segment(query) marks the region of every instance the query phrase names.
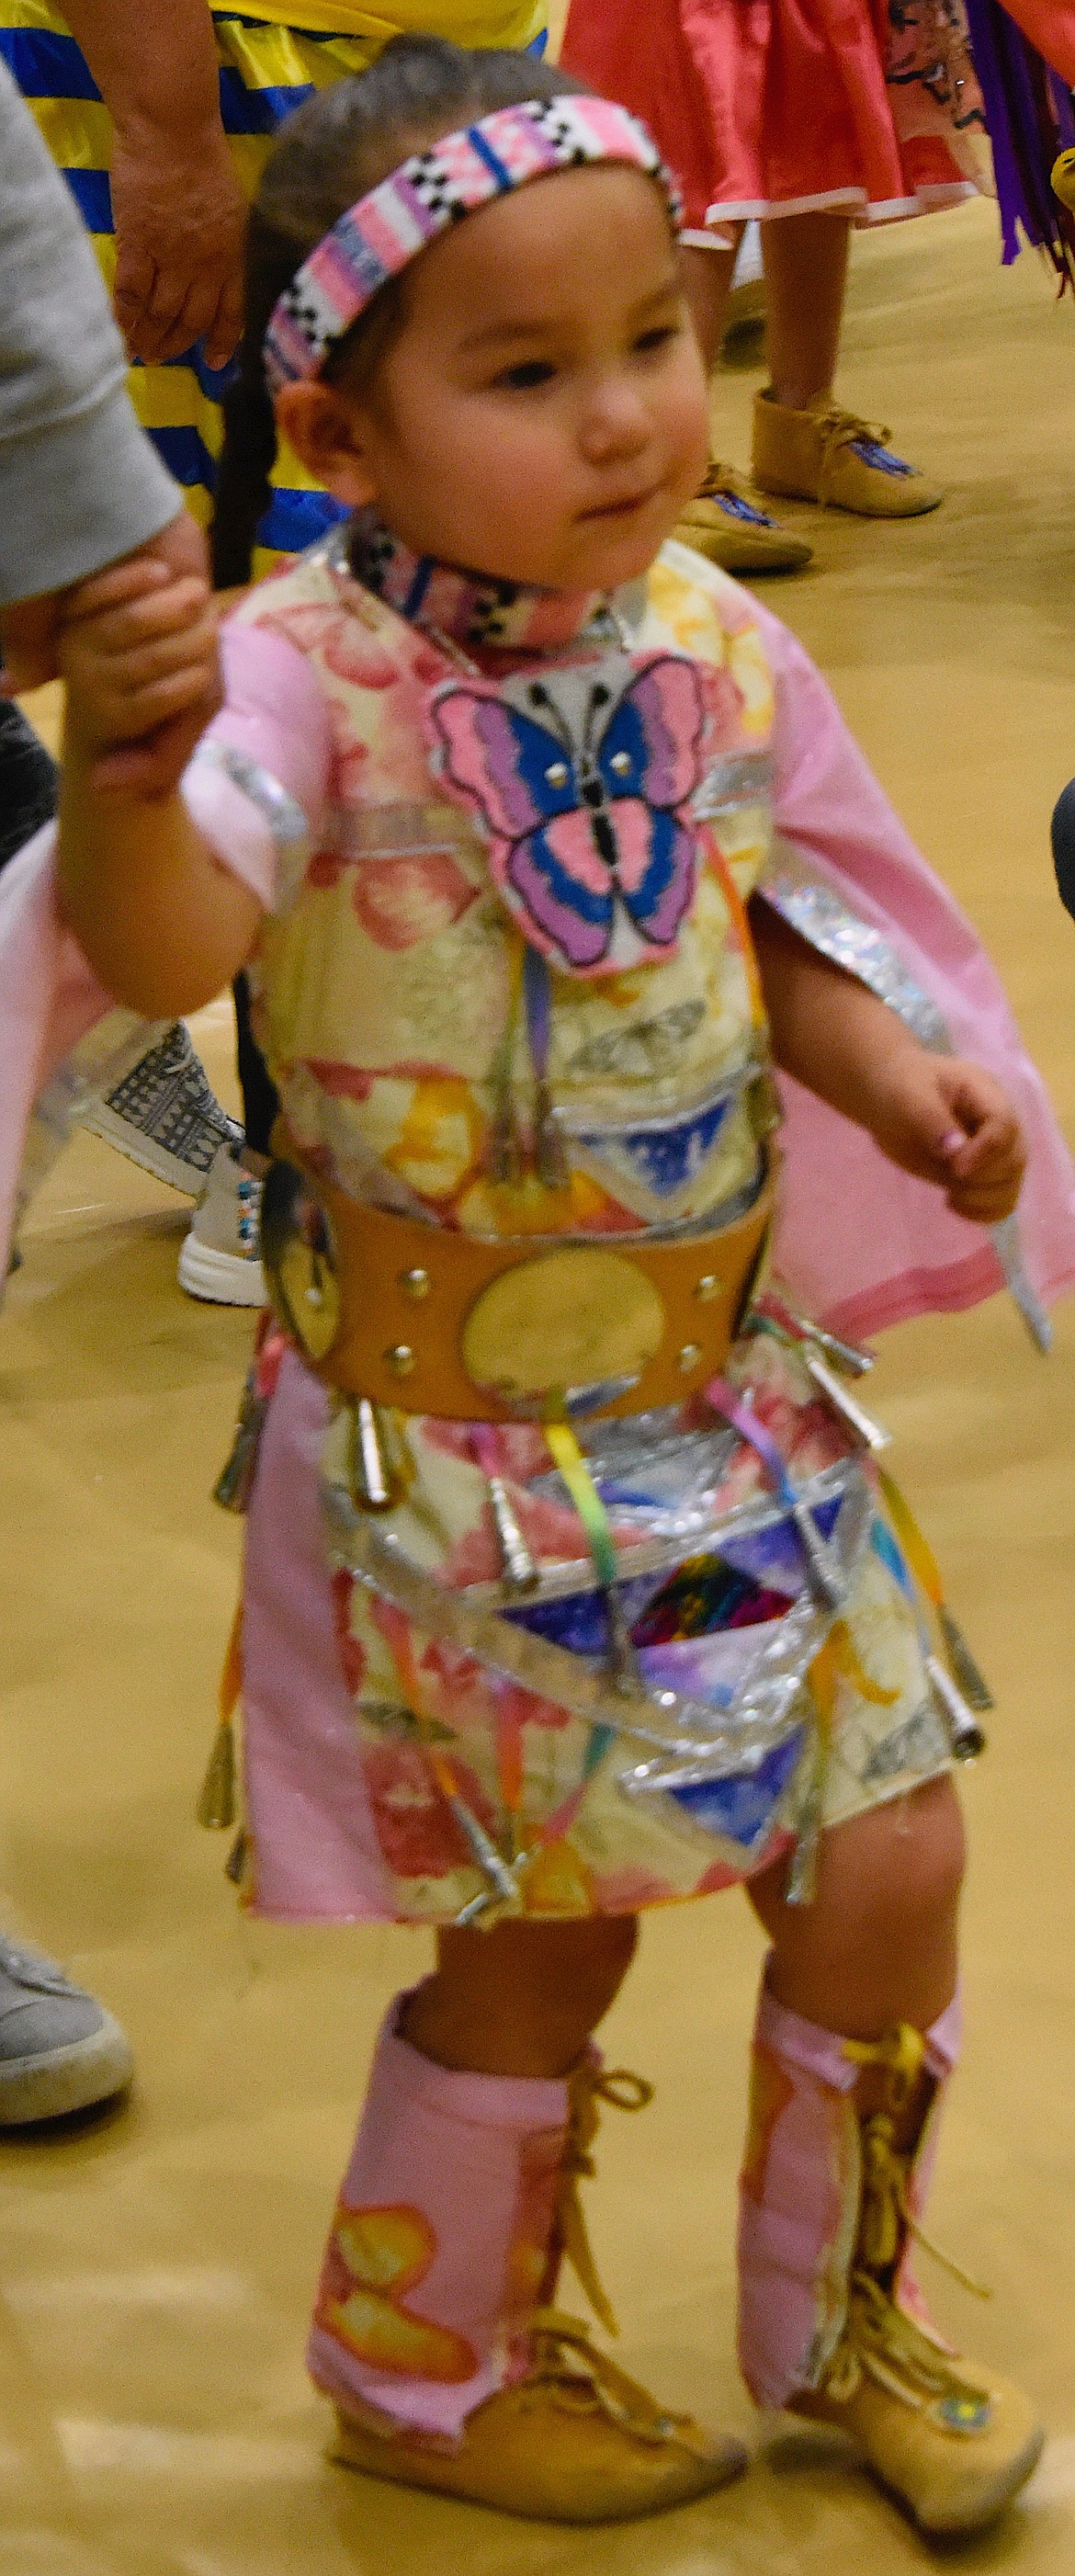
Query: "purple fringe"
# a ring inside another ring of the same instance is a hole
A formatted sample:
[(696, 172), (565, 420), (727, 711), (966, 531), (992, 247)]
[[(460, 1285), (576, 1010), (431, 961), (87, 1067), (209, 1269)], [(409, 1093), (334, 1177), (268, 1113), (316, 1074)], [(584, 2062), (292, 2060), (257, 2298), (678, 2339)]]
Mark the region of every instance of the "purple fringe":
[(1003, 263), (1008, 264), (1019, 254), (1021, 233), (1026, 242), (1044, 250), (1063, 280), (1072, 275), (1075, 232), (1051, 191), (1049, 175), (1057, 153), (1075, 139), (1071, 93), (1045, 63), (997, 0), (965, 0), (971, 49), (984, 100), (993, 157), (1001, 222)]

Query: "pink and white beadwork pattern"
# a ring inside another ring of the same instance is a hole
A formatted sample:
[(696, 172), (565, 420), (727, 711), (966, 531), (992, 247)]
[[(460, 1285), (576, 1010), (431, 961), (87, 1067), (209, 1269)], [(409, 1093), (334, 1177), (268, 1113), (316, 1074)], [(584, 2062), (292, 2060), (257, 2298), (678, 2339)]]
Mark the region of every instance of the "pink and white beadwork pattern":
[(634, 116), (608, 100), (566, 95), (550, 102), (535, 100), (498, 110), (413, 156), (348, 210), (305, 261), (273, 310), (264, 345), (265, 371), (271, 388), (319, 374), (330, 348), (343, 336), (381, 287), (453, 223), (529, 181), (567, 168), (612, 162), (635, 166), (663, 188), (674, 228), (680, 225), (680, 203), (676, 185), (647, 130)]

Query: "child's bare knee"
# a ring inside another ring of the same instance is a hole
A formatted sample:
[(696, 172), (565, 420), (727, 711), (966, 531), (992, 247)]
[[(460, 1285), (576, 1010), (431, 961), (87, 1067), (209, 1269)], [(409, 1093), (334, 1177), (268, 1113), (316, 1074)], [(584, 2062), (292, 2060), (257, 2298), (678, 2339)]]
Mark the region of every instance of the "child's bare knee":
[(838, 1906), (846, 1931), (855, 1923), (861, 1932), (894, 1943), (950, 1920), (958, 1903), (965, 1863), (964, 1828), (957, 1794), (950, 1778), (942, 1776), (904, 1798), (871, 1811), (828, 1836), (822, 1862), (823, 1893)]

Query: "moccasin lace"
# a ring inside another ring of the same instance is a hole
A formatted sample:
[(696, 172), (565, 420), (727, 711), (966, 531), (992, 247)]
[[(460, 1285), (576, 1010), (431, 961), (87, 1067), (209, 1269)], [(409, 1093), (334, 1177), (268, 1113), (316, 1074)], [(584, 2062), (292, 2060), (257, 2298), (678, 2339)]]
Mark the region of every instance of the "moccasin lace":
[(910, 2206), (909, 2185), (918, 2138), (904, 2148), (895, 2145), (895, 2122), (907, 2105), (926, 2061), (922, 2034), (905, 2024), (886, 2032), (877, 2043), (845, 2043), (845, 2055), (865, 2068), (879, 2068), (885, 2077), (886, 2107), (861, 2118), (862, 2192), (858, 2232), (850, 2277), (847, 2323), (824, 2374), (822, 2386), (838, 2403), (851, 2398), (866, 2375), (914, 2409), (949, 2400), (955, 2410), (979, 2411), (987, 2393), (964, 2377), (956, 2361), (898, 2306), (890, 2291), (909, 2235), (964, 2287), (985, 2298), (991, 2295), (927, 2236)]
[(889, 426), (872, 422), (835, 404), (831, 404), (812, 415), (821, 440), (820, 498), (824, 503), (828, 498), (834, 473), (842, 451), (860, 442), (886, 449), (892, 433)]
[(739, 499), (744, 495), (743, 481), (731, 464), (711, 457), (695, 498), (700, 499), (715, 499), (725, 492)]
[(864, 2378), (869, 2378), (914, 2411), (949, 2400), (958, 2412), (978, 2413), (988, 2394), (883, 2292), (868, 2272), (856, 2272), (852, 2275), (848, 2322), (825, 2372), (821, 2386), (838, 2404), (853, 2398)]
[(673, 2441), (703, 2457), (709, 2455), (709, 2440), (691, 2418), (662, 2410), (650, 2393), (592, 2344), (584, 2323), (553, 2308), (537, 2309), (531, 2322), (532, 2358), (524, 2389), (538, 2393), (569, 2413), (600, 2413), (639, 2440), (657, 2445)]
[(564, 2258), (569, 2261), (597, 2319), (611, 2336), (618, 2335), (618, 2322), (599, 2277), (589, 2239), (578, 2188), (581, 2179), (592, 2178), (596, 2170), (591, 2150), (599, 2126), (600, 2104), (633, 2113), (648, 2107), (654, 2089), (645, 2079), (624, 2069), (602, 2069), (585, 2058), (568, 2076), (568, 2124), (556, 2204), (555, 2239)]

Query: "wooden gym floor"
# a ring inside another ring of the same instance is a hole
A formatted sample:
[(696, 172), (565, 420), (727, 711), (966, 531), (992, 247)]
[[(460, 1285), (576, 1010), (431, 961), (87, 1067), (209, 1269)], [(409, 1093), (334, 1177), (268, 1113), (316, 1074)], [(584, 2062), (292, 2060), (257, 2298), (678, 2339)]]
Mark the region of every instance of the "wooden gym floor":
[[(71, 1150), (33, 1216), (0, 1336), (5, 1631), (0, 1728), (0, 1917), (58, 1952), (124, 2018), (138, 2057), (133, 2101), (104, 2123), (7, 2138), (0, 2149), (0, 2576), (597, 2576), (898, 2576), (930, 2555), (861, 2477), (816, 2443), (777, 2444), (735, 2491), (660, 2522), (578, 2536), (370, 2485), (324, 2464), (325, 2413), (305, 2382), (300, 2353), (309, 2293), (376, 2023), (392, 1988), (421, 1970), (426, 1944), (402, 1931), (290, 1931), (240, 1920), (221, 1871), (222, 1845), (191, 1821), (235, 1586), (239, 1531), (207, 1499), (230, 1429), (250, 1319), (187, 1302), (174, 1283), (184, 1206), (89, 1138)], [(817, 538), (815, 569), (766, 593), (818, 656), (891, 793), (1004, 967), (1028, 1038), (1075, 1140), (1075, 931), (1055, 900), (1046, 838), (1050, 804), (1075, 765), (1075, 317), (1030, 258), (1000, 272), (992, 210), (978, 205), (857, 244), (841, 389), (949, 487), (943, 510), (899, 527), (794, 512)], [(1075, 2565), (1075, 1786), (1075, 1311), (1061, 1312), (1052, 1361), (1037, 1358), (1007, 1302), (973, 1316), (900, 1330), (883, 1349), (875, 1402), (898, 1436), (898, 1466), (945, 1561), (953, 1598), (999, 1694), (990, 1756), (965, 1785), (974, 1848), (965, 1924), (970, 2041), (947, 2127), (931, 2224), (946, 2247), (996, 2292), (987, 2309), (939, 2279), (937, 2309), (957, 2337), (1026, 2378), (1052, 2428), (1044, 2465), (1023, 2503), (960, 2566), (1068, 2576)], [(671, 2400), (750, 2429), (733, 2362), (731, 2223), (759, 1936), (739, 1899), (657, 1918), (606, 2033), (611, 2055), (656, 2079), (657, 2101), (643, 2122), (606, 2120), (590, 2207), (598, 2256), (622, 2320), (622, 2361)], [(755, 367), (723, 372), (715, 390), (720, 449), (745, 461)], [(229, 1009), (215, 1005), (196, 1029), (220, 1088), (229, 1091)]]

